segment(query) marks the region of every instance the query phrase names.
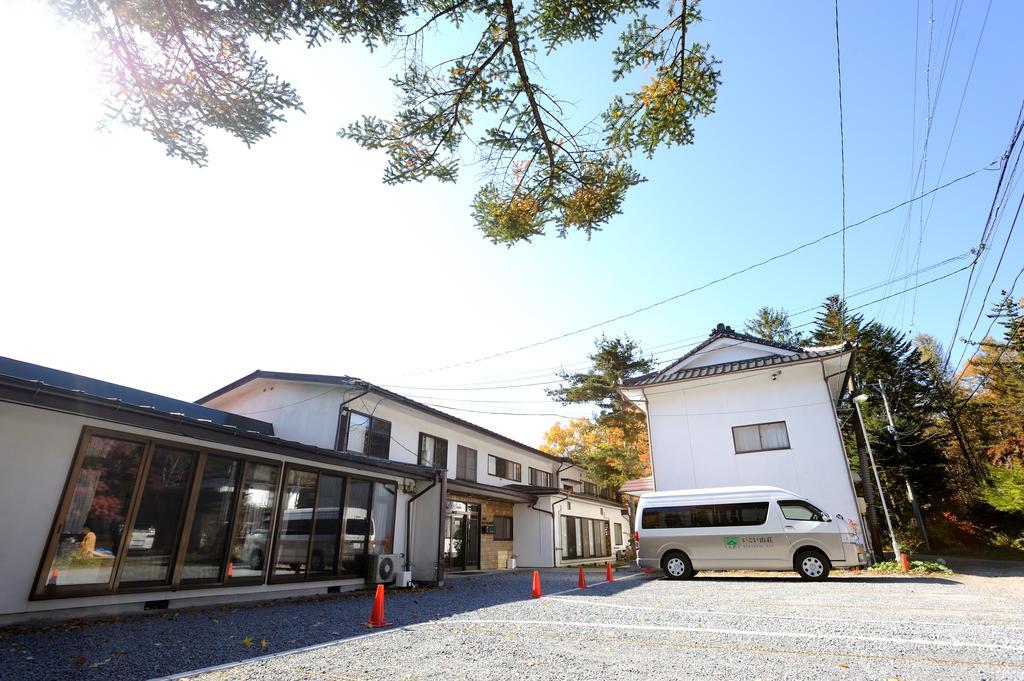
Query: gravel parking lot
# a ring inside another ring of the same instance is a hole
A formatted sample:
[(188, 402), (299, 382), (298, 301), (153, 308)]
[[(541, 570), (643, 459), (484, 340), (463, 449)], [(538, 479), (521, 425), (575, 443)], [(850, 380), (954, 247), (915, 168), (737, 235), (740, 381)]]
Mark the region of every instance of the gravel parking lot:
[[(964, 578), (913, 578), (837, 574), (827, 582), (813, 583), (786, 576), (702, 574), (690, 582), (668, 582), (655, 575), (620, 572), (610, 585), (594, 570), (589, 590), (575, 590), (575, 573), (542, 572), (545, 598), (529, 599), (530, 573), (456, 577), (446, 588), (414, 593), (389, 593), (386, 613), (394, 628), (370, 633), (363, 625), (369, 610), (369, 596), (212, 611), (89, 625), (70, 632), (59, 630), (12, 632), (1, 642), (0, 665), (5, 679), (48, 678), (61, 674), (82, 678), (143, 678), (252, 658), (256, 659), (189, 677), (210, 681), (226, 679), (504, 679), (625, 678), (640, 675), (650, 678), (1024, 678), (1024, 613), (1019, 604), (1021, 576), (983, 575)], [(81, 663), (62, 661), (73, 643), (106, 657)], [(115, 645), (114, 654), (95, 647)]]

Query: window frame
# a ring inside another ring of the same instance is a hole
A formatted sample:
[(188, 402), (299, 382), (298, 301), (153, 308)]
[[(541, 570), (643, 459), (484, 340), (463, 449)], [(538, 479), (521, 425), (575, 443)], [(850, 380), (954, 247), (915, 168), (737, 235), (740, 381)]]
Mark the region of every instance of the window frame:
[[(349, 451), (348, 446), (348, 441), (350, 426), (350, 419), (352, 414), (366, 417), (368, 421), (365, 438), (363, 455), (374, 458), (390, 460), (391, 430), (393, 424), (391, 420), (356, 410), (343, 405), (340, 407), (339, 422), (336, 438), (335, 450), (345, 452)], [(375, 454), (370, 451), (373, 440), (374, 425), (381, 422), (388, 424), (388, 436), (387, 448), (384, 454)]]
[[(271, 579), (271, 564), (277, 554), (283, 491), (288, 467), (317, 471), (318, 495), (320, 474), (332, 475), (346, 479), (343, 503), (347, 504), (351, 479), (395, 485), (396, 497), (391, 522), (396, 529), (401, 483), (391, 478), (360, 475), (332, 468), (320, 468), (313, 464), (304, 464), (196, 445), (186, 442), (86, 425), (82, 427), (56, 508), (28, 598), (30, 601), (155, 592), (167, 592), (273, 584), (291, 581), (315, 581), (357, 578), (365, 580), (367, 576), (342, 572), (340, 560), (340, 541), (338, 566), (336, 574), (312, 577), (307, 580), (291, 579)], [(107, 584), (69, 585), (48, 593), (46, 586), (65, 520), (90, 440), (94, 436), (111, 438), (145, 445), (123, 523), (128, 537), (136, 519), (153, 451), (160, 445), (195, 452), (196, 458), (188, 488), (186, 505), (171, 565), (170, 578), (166, 583), (122, 587), (119, 582), (129, 542), (123, 538)], [(240, 463), (225, 547), (216, 581), (182, 582), (182, 574), (207, 458), (211, 455), (234, 460)], [(231, 549), (242, 506), (242, 488), (250, 465), (266, 465), (275, 468), (277, 473), (269, 532), (268, 553), (259, 576), (227, 577)], [(372, 514), (375, 488), (372, 484), (368, 512)], [(369, 525), (368, 521), (366, 543), (369, 548)]]
[[(476, 482), (478, 479), (478, 466), (479, 452), (478, 450), (464, 445), (458, 444), (456, 448), (456, 458), (455, 479), (460, 480)], [(473, 473), (472, 477), (468, 477), (464, 475), (460, 474), (466, 466), (460, 466), (460, 461), (464, 452), (467, 461), (471, 459), (473, 463), (472, 465)], [(472, 451), (472, 457), (468, 454)]]
[[(734, 447), (734, 454), (740, 454), (753, 453), (767, 451), (779, 451), (791, 449), (791, 440), (789, 436), (787, 420), (748, 424), (744, 424), (732, 427), (732, 435)], [(766, 426), (777, 425), (782, 424), (786, 439), (786, 446), (778, 447), (765, 447), (763, 437), (761, 433), (761, 427)], [(736, 436), (737, 429), (751, 428), (758, 427), (759, 449), (740, 449)]]
[[(795, 522), (828, 522), (824, 519), (829, 515), (826, 512), (807, 501), (800, 499), (781, 499), (775, 501), (784, 520)], [(812, 518), (791, 518), (786, 515), (786, 511), (782, 504), (791, 504), (801, 506), (808, 510), (812, 510)], [(815, 520), (813, 516), (816, 513), (819, 519)]]
[[(529, 466), (530, 485), (534, 486), (548, 488), (553, 488), (554, 475), (551, 471), (547, 471)], [(538, 484), (534, 482), (534, 472), (547, 477), (547, 484), (545, 485)]]
[[(444, 469), (448, 471), (448, 463), (449, 441), (445, 438), (420, 431), (419, 435), (417, 455), (417, 461), (418, 465)], [(432, 459), (430, 464), (425, 464), (423, 457), (425, 448), (424, 441), (428, 437), (434, 439), (434, 449), (432, 453)], [(437, 447), (440, 442), (444, 442), (444, 449), (445, 461), (443, 466), (437, 465)]]
[[(494, 530), (493, 541), (514, 541), (514, 523), (513, 516), (507, 515), (495, 515), (493, 519), (495, 531)], [(498, 530), (498, 519), (507, 520), (508, 524), (508, 532), (507, 536), (501, 535)]]
[[(522, 483), (522, 464), (493, 454), (488, 454), (488, 475), (501, 479)], [(506, 464), (505, 471), (508, 472), (508, 465), (513, 466), (518, 473), (518, 477), (510, 477), (506, 475), (499, 475), (498, 470), (497, 461)], [(492, 460), (495, 462), (494, 473), (491, 472), (491, 464)]]
[[(560, 524), (562, 531), (559, 538), (562, 545), (560, 549), (563, 560), (592, 560), (596, 558), (606, 558), (614, 556), (614, 543), (611, 537), (611, 525), (609, 519), (595, 518), (565, 514), (560, 514)], [(569, 533), (568, 528), (571, 524), (573, 528), (573, 539), (579, 538), (579, 545), (582, 551), (576, 552), (576, 542), (573, 543), (571, 553), (566, 543)], [(604, 543), (608, 552), (599, 554), (595, 551), (595, 545)], [(588, 553), (583, 546), (588, 546), (590, 550), (590, 555), (580, 555)], [(594, 541), (590, 541), (591, 528)], [(576, 523), (579, 519), (578, 532)], [(586, 542), (582, 539), (586, 535)], [(603, 535), (603, 540), (598, 538)]]

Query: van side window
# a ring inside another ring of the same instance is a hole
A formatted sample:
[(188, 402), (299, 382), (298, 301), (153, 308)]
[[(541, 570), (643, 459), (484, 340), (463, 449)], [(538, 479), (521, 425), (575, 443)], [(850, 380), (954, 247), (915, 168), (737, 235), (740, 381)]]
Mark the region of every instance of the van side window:
[(778, 503), (782, 511), (784, 517), (789, 520), (802, 521), (823, 521), (823, 513), (817, 508), (806, 502), (798, 500), (780, 500)]
[(710, 527), (754, 526), (764, 524), (767, 518), (769, 503), (765, 502), (689, 506), (656, 507), (644, 509), (641, 521), (642, 529), (656, 529)]

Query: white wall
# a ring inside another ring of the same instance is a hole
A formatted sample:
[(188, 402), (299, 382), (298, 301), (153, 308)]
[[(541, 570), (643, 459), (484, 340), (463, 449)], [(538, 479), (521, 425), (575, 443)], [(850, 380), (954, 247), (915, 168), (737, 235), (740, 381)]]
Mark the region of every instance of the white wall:
[[(420, 582), (434, 582), (438, 577), (438, 560), (440, 540), (440, 520), (444, 499), (442, 486), (439, 482), (416, 499), (412, 506), (412, 515), (410, 564), (413, 580)], [(420, 490), (426, 487), (421, 485)]]
[(793, 355), (793, 352), (779, 348), (769, 347), (747, 342), (741, 342), (731, 338), (720, 338), (695, 354), (664, 370), (669, 373), (685, 368), (690, 368), (751, 359), (773, 355)]
[[(513, 552), (517, 557), (517, 566), (522, 567), (552, 567), (552, 544), (553, 540), (552, 529), (552, 516), (539, 510), (531, 509), (528, 504), (520, 503), (513, 506), (513, 525), (514, 529)], [(546, 497), (537, 501), (536, 508), (551, 511), (551, 497)]]
[[(652, 460), (657, 490), (663, 490), (742, 485), (770, 485), (785, 488), (807, 497), (831, 513), (841, 513), (848, 518), (858, 517), (847, 461), (837, 428), (831, 399), (819, 363), (814, 362), (757, 372), (713, 377), (703, 380), (646, 388), (652, 443)], [(735, 454), (731, 427), (785, 420), (792, 449)], [(775, 381), (769, 377), (774, 371), (782, 371)]]
[[(207, 598), (224, 596), (223, 600), (236, 600), (248, 595), (271, 594), (282, 591), (297, 592), (311, 588), (309, 583), (302, 583), (142, 593), (29, 601), (41, 560), (83, 427), (91, 426), (228, 452), (242, 453), (285, 462), (310, 463), (293, 457), (279, 456), (235, 446), (212, 445), (196, 439), (27, 406), (0, 402), (0, 547), (0, 575), (4, 575), (4, 586), (0, 591), (0, 621), (7, 621), (6, 615), (91, 606), (102, 606), (165, 599)], [(405, 548), (405, 512), (408, 495), (400, 492), (396, 512), (395, 545), (400, 552)], [(436, 555), (439, 505), (435, 502), (416, 508), (415, 517), (434, 526), (433, 550)], [(315, 583), (315, 588), (321, 593), (330, 585), (362, 585), (363, 580), (341, 579)], [(315, 463), (317, 467), (366, 476), (367, 472)], [(401, 476), (374, 473), (373, 477), (384, 480), (396, 480), (401, 488)]]

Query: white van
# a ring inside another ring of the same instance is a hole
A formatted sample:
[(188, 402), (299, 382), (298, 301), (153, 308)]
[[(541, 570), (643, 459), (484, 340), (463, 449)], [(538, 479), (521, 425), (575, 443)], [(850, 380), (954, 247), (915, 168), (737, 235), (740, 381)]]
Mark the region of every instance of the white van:
[(866, 550), (854, 524), (840, 515), (833, 517), (799, 495), (777, 487), (730, 487), (644, 493), (640, 498), (637, 509), (637, 563), (639, 567), (662, 569), (670, 579), (687, 579), (701, 570), (794, 570), (807, 579), (826, 579), (832, 567), (858, 567), (866, 564)]

